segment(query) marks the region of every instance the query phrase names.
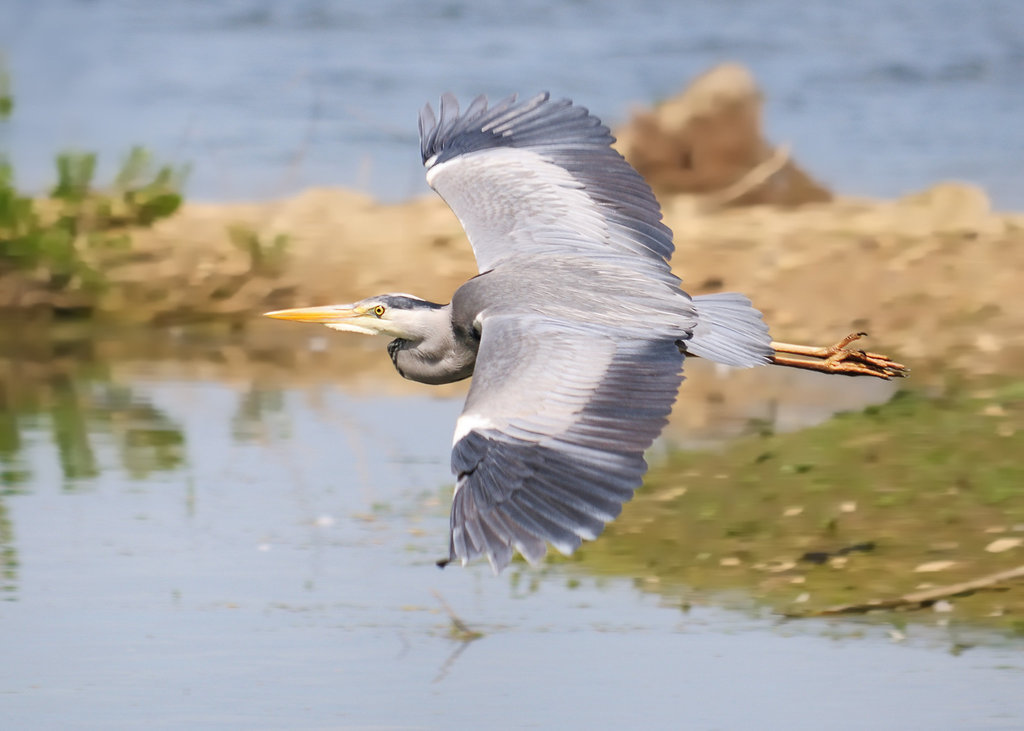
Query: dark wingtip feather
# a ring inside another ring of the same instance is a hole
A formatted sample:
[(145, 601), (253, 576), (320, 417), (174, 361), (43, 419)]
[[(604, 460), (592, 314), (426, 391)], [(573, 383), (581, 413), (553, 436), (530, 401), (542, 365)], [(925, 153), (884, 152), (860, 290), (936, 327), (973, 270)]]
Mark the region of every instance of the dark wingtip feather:
[(461, 115), (457, 99), (449, 92), (441, 96), (438, 116), (428, 103), (420, 115), (421, 158), (424, 164), (432, 159), (437, 163), (468, 152), (497, 147), (524, 146), (584, 141), (600, 146), (610, 145), (613, 140), (608, 129), (584, 107), (575, 105), (568, 99), (552, 100), (549, 92), (545, 91), (522, 101), (514, 94), (489, 107), (486, 96), (478, 96)]

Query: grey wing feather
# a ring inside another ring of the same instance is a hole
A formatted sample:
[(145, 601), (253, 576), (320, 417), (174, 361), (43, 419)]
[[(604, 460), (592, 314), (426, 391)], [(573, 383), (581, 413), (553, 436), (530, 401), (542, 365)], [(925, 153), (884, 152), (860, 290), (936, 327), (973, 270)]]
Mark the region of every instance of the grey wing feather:
[(490, 107), (482, 96), (461, 113), (453, 96), (443, 95), (437, 116), (429, 106), (420, 115), (421, 150), (429, 184), (446, 200), (465, 228), (484, 276), (471, 280), (452, 297), (453, 319), (480, 334), (473, 383), (455, 433), (451, 463), (457, 479), (451, 517), (450, 560), (486, 556), (496, 571), (506, 567), (516, 549), (532, 562), (541, 559), (549, 542), (565, 554), (597, 535), (631, 497), (647, 467), (642, 455), (664, 427), (680, 384), (683, 355), (676, 343), (684, 340), (692, 352), (741, 365), (761, 357), (766, 330), (748, 301), (727, 297), (706, 298), (703, 310), (683, 292), (668, 265), (674, 246), (651, 189), (612, 147), (610, 131), (585, 109), (543, 94), (521, 102), (512, 97)]
[(661, 221), (660, 207), (645, 180), (610, 146), (614, 140), (607, 127), (585, 109), (567, 100), (551, 100), (546, 92), (520, 103), (513, 96), (489, 108), (481, 96), (461, 115), (456, 99), (448, 93), (441, 98), (439, 119), (429, 105), (420, 114), (421, 152), (431, 186), (447, 201), (467, 231), (482, 272), (508, 256), (542, 250), (616, 251), (642, 255), (637, 264), (666, 268), (674, 248), (671, 232)]
[(473, 384), (457, 426), (451, 466), (458, 477), (451, 516), (450, 559), (466, 561), (485, 555), (497, 572), (506, 567), (516, 549), (533, 563), (544, 557), (547, 542), (568, 555), (585, 539), (594, 539), (630, 499), (647, 467), (642, 455), (664, 427), (681, 381), (682, 356), (670, 338), (643, 335), (640, 331), (618, 331), (577, 323), (556, 321), (537, 315), (498, 315), (485, 319)]
[(692, 337), (682, 344), (685, 352), (716, 362), (737, 367), (750, 367), (769, 364), (773, 352), (769, 330), (760, 313), (744, 295), (736, 293), (717, 293), (692, 297), (697, 313), (697, 323), (692, 332)]

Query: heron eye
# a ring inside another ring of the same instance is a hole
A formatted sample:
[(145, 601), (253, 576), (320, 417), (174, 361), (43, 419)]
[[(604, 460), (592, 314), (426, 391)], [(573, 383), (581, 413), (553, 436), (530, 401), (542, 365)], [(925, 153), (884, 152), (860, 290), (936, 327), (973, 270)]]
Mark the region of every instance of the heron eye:
[(385, 312), (385, 307), (382, 305), (377, 305), (373, 311), (376, 317), (381, 318)]

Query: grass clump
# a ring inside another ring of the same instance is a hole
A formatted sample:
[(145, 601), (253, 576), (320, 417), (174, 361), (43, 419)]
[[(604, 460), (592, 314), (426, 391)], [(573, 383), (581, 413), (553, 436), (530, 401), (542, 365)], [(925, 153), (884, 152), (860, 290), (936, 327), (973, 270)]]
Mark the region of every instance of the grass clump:
[(94, 153), (63, 152), (56, 157), (57, 181), (46, 198), (33, 198), (18, 192), (12, 165), (0, 156), (0, 276), (13, 272), (21, 272), (43, 280), (52, 291), (78, 287), (89, 292), (103, 287), (103, 277), (89, 253), (130, 248), (129, 228), (149, 225), (174, 213), (183, 202), (180, 190), (185, 172), (166, 165), (156, 167), (148, 151), (134, 146), (127, 156), (112, 185), (104, 189), (95, 188), (94, 181), (97, 159)]
[[(580, 554), (589, 570), (633, 577), (655, 576), (659, 587), (673, 586), (688, 591), (740, 589), (781, 611), (791, 610), (798, 596), (801, 608), (812, 609), (904, 594), (931, 585), (954, 584), (1024, 564), (1024, 546), (1003, 552), (990, 549), (999, 537), (1024, 537), (1024, 382), (1014, 381), (981, 390), (957, 387), (939, 397), (906, 390), (884, 406), (841, 415), (816, 428), (788, 434), (760, 435), (739, 440), (716, 452), (678, 452), (650, 472), (645, 484), (600, 541), (585, 544)], [(955, 600), (951, 619), (1009, 627), (1024, 616), (1023, 583), (1005, 592), (983, 592)]]
[[(57, 182), (44, 197), (32, 197), (17, 190), (14, 168), (7, 156), (0, 152), (0, 280), (11, 275), (43, 284), (50, 291), (95, 291), (103, 288), (104, 278), (95, 260), (104, 250), (127, 250), (131, 244), (128, 230), (133, 227), (147, 226), (174, 213), (182, 203), (181, 189), (187, 170), (167, 165), (157, 165), (148, 151), (136, 145), (129, 152), (110, 186), (96, 187), (97, 155), (87, 152), (62, 152), (56, 156)], [(8, 119), (15, 107), (8, 71), (0, 63), (0, 121)]]

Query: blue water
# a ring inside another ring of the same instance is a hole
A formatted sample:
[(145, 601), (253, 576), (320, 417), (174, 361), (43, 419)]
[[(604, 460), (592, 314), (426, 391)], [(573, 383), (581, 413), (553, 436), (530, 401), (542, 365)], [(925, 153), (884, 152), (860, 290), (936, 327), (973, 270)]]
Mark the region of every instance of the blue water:
[(127, 0), (6, 0), (0, 20), (0, 47), (8, 56), (17, 105), (14, 119), (0, 127), (0, 144), (13, 157), (21, 184), (38, 190), (50, 182), (53, 151), (71, 146), (99, 151), (108, 172), (133, 142), (148, 146), (166, 159), (192, 165), (189, 193), (204, 199), (267, 198), (318, 185), (353, 186), (390, 201), (425, 192), (416, 145), (416, 112), (447, 89), (465, 99), (482, 92), (494, 96), (547, 89), (585, 104), (613, 125), (627, 119), (630, 110), (676, 93), (693, 76), (720, 61), (737, 60), (751, 67), (767, 95), (766, 125), (772, 140), (791, 143), (799, 160), (840, 193), (893, 196), (953, 177), (984, 185), (1000, 208), (1024, 209), (1024, 6), (1017, 0), (866, 0), (848, 3), (806, 3), (795, 0), (731, 0), (719, 3), (589, 0), (559, 3), (493, 0), (331, 2), (327, 0), (140, 3)]
[[(896, 644), (885, 626), (816, 622), (781, 624), (774, 617), (721, 610), (694, 596), (694, 607), (684, 612), (679, 599), (643, 593), (628, 580), (596, 579), (565, 563), (493, 576), (485, 563), (439, 570), (432, 563), (446, 551), (449, 434), (462, 398), (399, 397), (349, 391), (345, 386), (289, 385), (277, 379), (188, 377), (176, 366), (114, 368), (107, 376), (67, 375), (25, 362), (7, 372), (30, 376), (6, 392), (14, 403), (36, 402), (37, 408), (18, 412), (17, 450), (5, 430), (0, 465), (21, 477), (0, 489), (0, 628), (0, 725), (5, 729), (456, 729), (505, 728), (795, 729), (1022, 728), (1024, 665), (1018, 644), (949, 648), (964, 639), (928, 617), (903, 631), (909, 639)], [(468, 643), (452, 636), (442, 598), (480, 638)]]

